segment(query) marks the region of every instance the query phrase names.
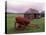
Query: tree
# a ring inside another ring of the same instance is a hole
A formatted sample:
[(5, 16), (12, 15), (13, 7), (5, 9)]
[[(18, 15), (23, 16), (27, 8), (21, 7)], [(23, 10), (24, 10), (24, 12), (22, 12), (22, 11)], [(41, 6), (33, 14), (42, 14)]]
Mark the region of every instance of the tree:
[(45, 15), (45, 11), (42, 11), (41, 13), (41, 17), (44, 17)]

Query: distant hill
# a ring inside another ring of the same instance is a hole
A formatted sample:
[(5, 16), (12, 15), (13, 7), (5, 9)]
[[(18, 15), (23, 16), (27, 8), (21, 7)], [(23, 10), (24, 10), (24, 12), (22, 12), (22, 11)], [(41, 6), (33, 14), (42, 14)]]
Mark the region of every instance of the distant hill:
[(6, 12), (4, 13), (11, 14), (19, 14), (20, 15), (25, 13), (16, 13)]

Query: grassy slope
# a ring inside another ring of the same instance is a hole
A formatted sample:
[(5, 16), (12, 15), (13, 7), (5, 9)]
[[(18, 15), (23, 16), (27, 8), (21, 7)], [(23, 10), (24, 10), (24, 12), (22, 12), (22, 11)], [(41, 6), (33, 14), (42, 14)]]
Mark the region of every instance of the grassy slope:
[[(39, 18), (41, 19), (36, 19), (32, 20), (33, 25), (34, 24), (37, 24), (41, 27), (38, 29), (33, 29), (35, 30), (31, 29), (31, 27), (29, 27), (25, 30), (28, 32), (43, 32), (44, 30), (44, 18)], [(15, 16), (18, 16), (15, 14), (8, 14), (7, 17), (7, 32), (10, 33), (15, 33), (14, 30), (14, 28)]]

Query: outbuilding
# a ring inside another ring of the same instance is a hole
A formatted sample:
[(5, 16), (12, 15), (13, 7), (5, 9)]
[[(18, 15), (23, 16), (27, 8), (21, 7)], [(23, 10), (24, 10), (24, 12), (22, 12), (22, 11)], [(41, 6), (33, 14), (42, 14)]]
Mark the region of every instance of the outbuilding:
[(40, 13), (38, 12), (39, 11), (31, 8), (29, 9), (24, 13), (24, 17), (28, 18), (29, 19), (36, 19), (40, 18)]

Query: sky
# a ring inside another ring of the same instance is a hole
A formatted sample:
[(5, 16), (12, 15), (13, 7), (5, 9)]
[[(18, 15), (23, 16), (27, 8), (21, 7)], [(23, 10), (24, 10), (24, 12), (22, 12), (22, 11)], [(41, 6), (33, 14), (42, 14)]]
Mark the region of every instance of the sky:
[(12, 1), (14, 0), (10, 0), (8, 1), (7, 2), (7, 12), (18, 13), (22, 13), (26, 12), (29, 8), (32, 8), (38, 10), (40, 12), (45, 9), (43, 8), (45, 7), (43, 2), (32, 2), (29, 0), (16, 0)]

